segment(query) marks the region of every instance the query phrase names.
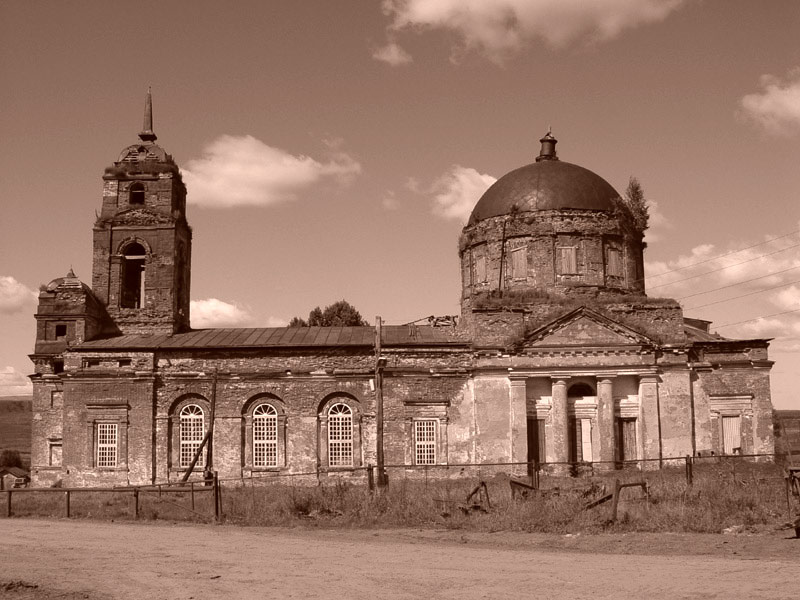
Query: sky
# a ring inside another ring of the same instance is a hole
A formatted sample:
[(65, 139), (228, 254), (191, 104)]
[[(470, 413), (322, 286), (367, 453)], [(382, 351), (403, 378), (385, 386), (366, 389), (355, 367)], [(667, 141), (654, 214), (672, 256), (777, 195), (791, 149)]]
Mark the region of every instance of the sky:
[(687, 316), (714, 321), (712, 329), (727, 337), (771, 339), (773, 405), (800, 410), (800, 24), (800, 2), (729, 0), (458, 0), (148, 1), (0, 2), (0, 395), (27, 393), (35, 331), (36, 289), (71, 269), (85, 282), (91, 282), (92, 225), (101, 203), (102, 174), (141, 131), (145, 92), (151, 86), (157, 139), (181, 167), (188, 190), (188, 219), (193, 228), (192, 326), (277, 326), (344, 298), (372, 323), (377, 315), (392, 325), (459, 311), (460, 281), (456, 241), (474, 203), (496, 178), (535, 159), (541, 136), (552, 126), (560, 158), (597, 172), (622, 193), (632, 175), (640, 180), (651, 207), (646, 266), (648, 295), (678, 298)]

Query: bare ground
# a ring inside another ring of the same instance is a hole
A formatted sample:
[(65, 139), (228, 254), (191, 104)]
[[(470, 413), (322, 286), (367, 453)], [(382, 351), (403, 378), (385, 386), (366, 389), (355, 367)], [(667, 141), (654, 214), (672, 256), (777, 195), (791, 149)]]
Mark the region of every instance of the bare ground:
[(0, 597), (18, 600), (133, 599), (280, 598), (506, 598), (510, 597), (577, 598), (670, 598), (796, 598), (800, 542), (787, 530), (757, 535), (621, 534), (564, 536), (512, 533), (468, 533), (444, 530), (362, 530), (303, 528), (247, 528), (231, 526), (122, 523), (68, 520), (0, 519)]

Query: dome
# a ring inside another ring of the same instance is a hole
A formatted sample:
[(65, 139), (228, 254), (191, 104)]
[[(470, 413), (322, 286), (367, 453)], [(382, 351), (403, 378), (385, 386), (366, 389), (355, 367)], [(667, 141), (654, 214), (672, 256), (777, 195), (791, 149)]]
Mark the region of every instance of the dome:
[(468, 224), (473, 224), (484, 219), (513, 213), (545, 210), (578, 209), (610, 212), (615, 210), (615, 199), (620, 198), (619, 193), (604, 179), (591, 171), (580, 166), (558, 160), (555, 154), (555, 139), (548, 133), (542, 140), (542, 152), (536, 162), (513, 170), (496, 181), (482, 196), (472, 211)]

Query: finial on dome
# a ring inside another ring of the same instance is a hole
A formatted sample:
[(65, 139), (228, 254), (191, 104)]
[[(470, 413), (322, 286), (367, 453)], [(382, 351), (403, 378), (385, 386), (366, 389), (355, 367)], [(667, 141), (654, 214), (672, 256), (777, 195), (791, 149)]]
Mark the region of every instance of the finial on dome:
[(157, 138), (157, 137), (153, 130), (152, 99), (150, 86), (148, 90), (146, 97), (144, 116), (143, 129), (139, 134), (139, 138), (143, 141), (150, 142), (154, 142)]
[(544, 137), (539, 140), (541, 144), (541, 150), (539, 155), (536, 159), (536, 163), (545, 160), (558, 160), (555, 147), (558, 141), (552, 134), (552, 127), (548, 125), (548, 130)]
[(71, 265), (68, 274), (65, 276), (68, 278), (76, 278), (76, 276), (72, 267)]

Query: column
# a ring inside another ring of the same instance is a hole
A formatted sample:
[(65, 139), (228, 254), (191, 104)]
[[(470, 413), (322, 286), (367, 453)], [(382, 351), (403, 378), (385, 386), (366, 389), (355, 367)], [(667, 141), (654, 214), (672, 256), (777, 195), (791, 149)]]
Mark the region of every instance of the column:
[(651, 459), (644, 463), (643, 468), (656, 469), (660, 468), (660, 462), (652, 459), (662, 459), (661, 449), (660, 412), (658, 390), (658, 375), (653, 375), (640, 376), (639, 389), (641, 420), (642, 459)]
[[(513, 463), (523, 463), (527, 461), (527, 417), (526, 394), (526, 378), (511, 378), (510, 383), (510, 413), (511, 447), (510, 458)], [(511, 470), (515, 474), (523, 474), (527, 472), (527, 467), (523, 465), (514, 465)]]
[(597, 420), (599, 432), (600, 452), (601, 469), (613, 469), (615, 457), (615, 423), (613, 389), (613, 379), (610, 377), (603, 377), (598, 380), (598, 411)]
[[(548, 461), (566, 463), (569, 458), (569, 451), (568, 447), (569, 441), (569, 422), (567, 398), (567, 377), (554, 377), (552, 380), (552, 412), (551, 410), (552, 423), (553, 457), (548, 456)], [(555, 470), (560, 471), (569, 469), (567, 465), (561, 465)]]

